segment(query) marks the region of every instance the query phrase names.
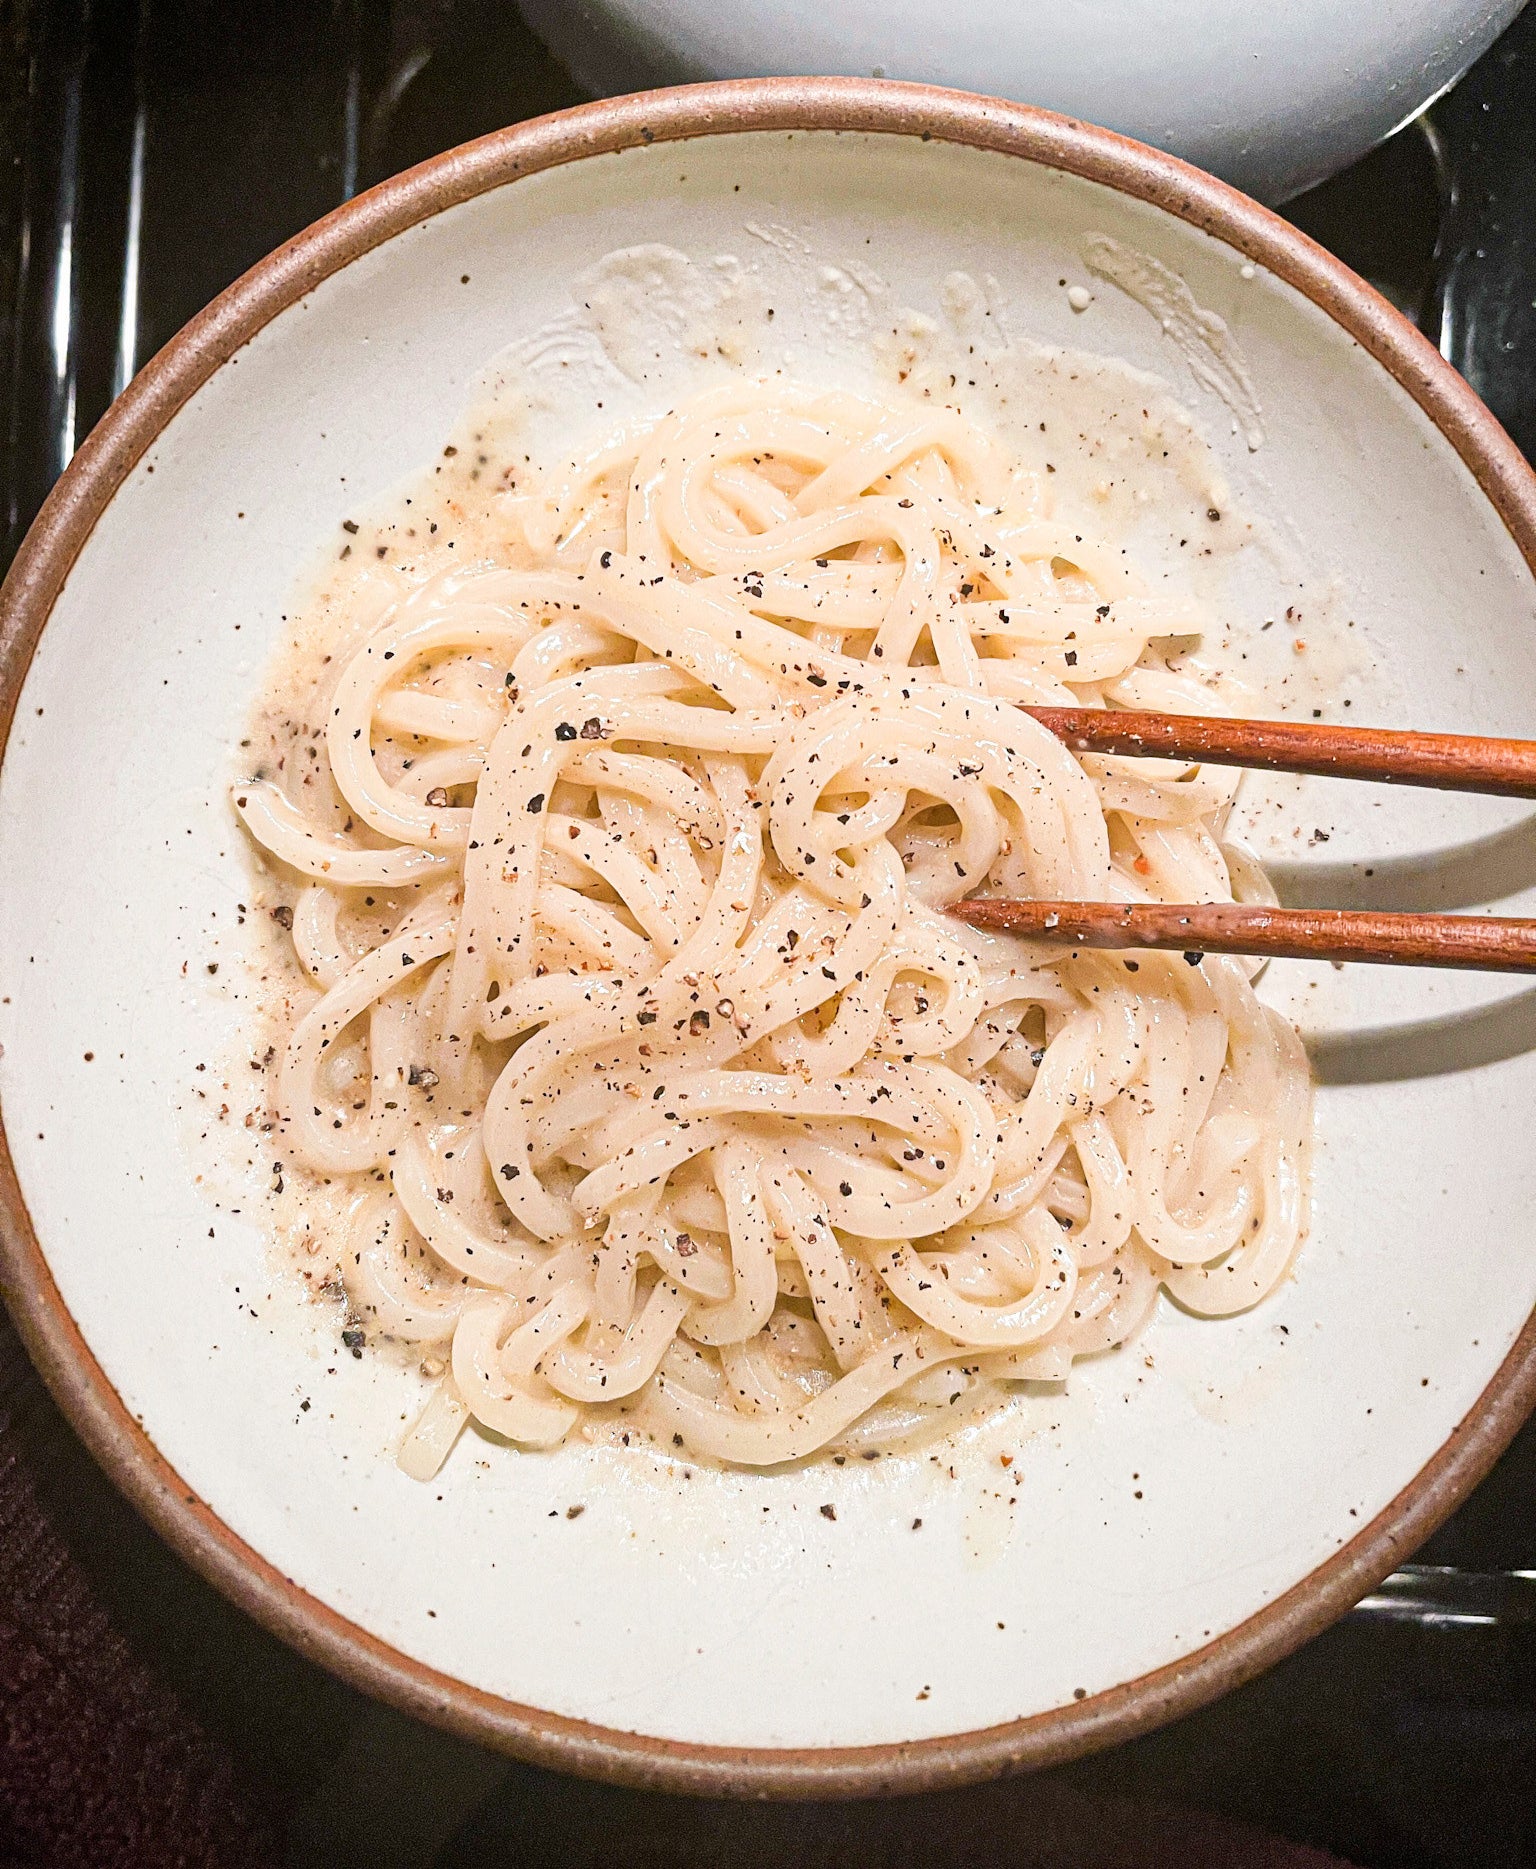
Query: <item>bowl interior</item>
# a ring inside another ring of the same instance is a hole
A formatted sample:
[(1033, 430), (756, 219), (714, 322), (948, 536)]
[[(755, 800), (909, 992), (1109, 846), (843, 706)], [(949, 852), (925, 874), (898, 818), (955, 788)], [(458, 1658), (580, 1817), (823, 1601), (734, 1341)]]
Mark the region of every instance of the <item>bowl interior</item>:
[[(1503, 980), (1275, 965), (1264, 990), (1317, 1038), (1321, 1070), (1313, 1232), (1291, 1281), (1252, 1315), (1212, 1325), (1163, 1305), (1145, 1340), (935, 1457), (749, 1475), (662, 1469), (622, 1451), (575, 1445), (538, 1457), (466, 1443), (434, 1485), (404, 1479), (391, 1450), (421, 1391), (412, 1374), (340, 1354), (333, 1325), (273, 1280), (261, 1231), (210, 1163), (238, 1038), (251, 873), (225, 800), (245, 713), (296, 586), (345, 519), (436, 458), (485, 367), (512, 342), (536, 387), (526, 432), (560, 434), (562, 381), (619, 415), (745, 363), (824, 381), (854, 380), (908, 308), (998, 370), (997, 347), (1032, 343), (1119, 358), (1188, 408), (1211, 453), (1210, 489), (1254, 530), (1210, 573), (1269, 703), (1369, 722), (1522, 733), (1536, 708), (1532, 573), (1463, 462), (1399, 384), (1313, 303), (1218, 240), (1109, 188), (1003, 155), (905, 136), (753, 131), (593, 157), (491, 189), (366, 252), (271, 321), (178, 412), (111, 502), (70, 573), (26, 679), (0, 778), (0, 1083), (10, 1150), (47, 1264), (94, 1357), (186, 1487), (297, 1586), (412, 1660), (525, 1706), (677, 1742), (812, 1748), (916, 1741), (1039, 1714), (1136, 1679), (1219, 1640), (1336, 1554), (1409, 1483), (1478, 1400), (1536, 1303), (1536, 1260), (1523, 1247), (1536, 1170), (1524, 1133), (1536, 1077), (1536, 994)], [(1455, 907), (1514, 896), (1536, 881), (1536, 833), (1519, 807), (1315, 783), (1254, 787), (1246, 815), (1293, 899)], [(638, 347), (596, 345), (580, 282), (605, 255), (643, 240), (669, 247)], [(1112, 282), (1096, 235), (1156, 263), (1133, 293)], [(735, 361), (699, 340), (735, 318)]]

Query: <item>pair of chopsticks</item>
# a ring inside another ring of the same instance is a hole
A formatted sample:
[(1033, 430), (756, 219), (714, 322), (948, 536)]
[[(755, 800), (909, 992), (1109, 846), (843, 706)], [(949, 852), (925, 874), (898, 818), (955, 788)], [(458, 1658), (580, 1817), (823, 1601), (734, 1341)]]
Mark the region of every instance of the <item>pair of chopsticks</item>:
[[(1536, 970), (1536, 920), (1503, 917), (1279, 908), (1253, 904), (1131, 904), (973, 899), (957, 904), (951, 912), (974, 925), (1047, 938), (1062, 944), (1114, 949), (1181, 950), (1195, 963), (1204, 952), (1520, 972)], [(1314, 723), (1231, 719), (1089, 709), (1030, 708), (1026, 710), (1074, 751), (1164, 758), (1536, 799), (1536, 742), (1348, 727)]]

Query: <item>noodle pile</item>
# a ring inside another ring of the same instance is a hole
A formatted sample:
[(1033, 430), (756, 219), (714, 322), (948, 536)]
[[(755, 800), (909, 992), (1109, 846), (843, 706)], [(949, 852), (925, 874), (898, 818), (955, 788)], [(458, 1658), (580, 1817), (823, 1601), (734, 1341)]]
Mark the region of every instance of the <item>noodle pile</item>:
[(1158, 640), (1199, 629), (1189, 605), (1143, 594), (1119, 552), (1043, 517), (1036, 482), (957, 412), (748, 385), (710, 393), (515, 507), (507, 556), (426, 577), (329, 668), (283, 773), (236, 788), (243, 821), (294, 893), (291, 940), (312, 990), (297, 1004), (275, 1092), (284, 1145), (335, 1224), (335, 1264), (358, 1326), (437, 1354), (443, 1380), (400, 1455), (408, 1472), (434, 1472), (469, 1417), (525, 1448), (605, 1425), (730, 1463), (770, 1465), (835, 1445), (883, 1445), (1133, 1337), (1163, 1290), (1202, 1315), (1250, 1307), (1284, 1275), (1303, 1231), (1311, 1087), (1296, 1034), (1254, 997), (1247, 964), (1225, 957), (1075, 952), (969, 929), (944, 911), (971, 893), (1119, 901), (1224, 901), (1266, 889), (1253, 860), (1221, 842), (1232, 782), (1201, 770), (1072, 754), (1014, 703), (1215, 709), (1209, 688), (1169, 667)]

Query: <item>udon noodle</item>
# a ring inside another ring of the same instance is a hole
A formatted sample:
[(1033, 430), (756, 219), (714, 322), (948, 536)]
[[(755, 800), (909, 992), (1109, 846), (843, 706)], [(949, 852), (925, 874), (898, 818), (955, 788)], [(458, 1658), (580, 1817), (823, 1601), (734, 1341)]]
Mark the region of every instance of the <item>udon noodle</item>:
[(1300, 1043), (1229, 957), (1075, 952), (968, 929), (944, 911), (972, 893), (1106, 900), (1224, 901), (1266, 889), (1255, 862), (1222, 840), (1232, 781), (1202, 770), (1073, 755), (1015, 703), (1217, 709), (1210, 687), (1169, 665), (1165, 639), (1200, 629), (1189, 603), (1145, 594), (1118, 549), (1046, 518), (1034, 479), (956, 411), (751, 385), (712, 392), (518, 502), (504, 557), (426, 576), (326, 668), (282, 774), (238, 786), (235, 804), (293, 900), (280, 914), (310, 986), (295, 1002), (274, 1099), (284, 1148), (329, 1216), (353, 1328), (434, 1352), (442, 1381), (400, 1455), (408, 1472), (434, 1472), (469, 1417), (526, 1449), (618, 1421), (650, 1443), (749, 1466), (896, 1440), (1133, 1338), (1162, 1291), (1204, 1316), (1251, 1307), (1284, 1276), (1305, 1226), (1310, 1087)]

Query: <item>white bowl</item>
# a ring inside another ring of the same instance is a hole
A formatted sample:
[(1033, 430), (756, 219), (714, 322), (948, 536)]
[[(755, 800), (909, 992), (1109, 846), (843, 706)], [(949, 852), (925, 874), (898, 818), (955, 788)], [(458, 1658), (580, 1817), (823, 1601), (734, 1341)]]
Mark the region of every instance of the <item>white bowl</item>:
[(914, 80), (1000, 95), (1107, 126), (1202, 166), (1266, 202), (1284, 200), (1367, 152), (1455, 82), (1519, 12), (1524, 0), (1243, 0), (958, 0), (937, 15), (928, 0), (605, 0), (518, 0), (523, 13), (587, 88), (601, 95), (693, 80), (807, 73)]
[[(1331, 1078), (1320, 1093), (1315, 1226), (1292, 1281), (1250, 1316), (1207, 1325), (1166, 1307), (1134, 1350), (1080, 1369), (1063, 1404), (1033, 1403), (948, 1456), (756, 1474), (660, 1472), (642, 1456), (574, 1444), (545, 1457), (463, 1447), (437, 1484), (407, 1481), (389, 1459), (415, 1380), (378, 1359), (352, 1361), (273, 1283), (259, 1226), (210, 1209), (186, 1135), (237, 1017), (228, 990), (250, 872), (222, 790), (241, 721), (297, 579), (341, 520), (436, 455), (481, 367), (506, 344), (568, 313), (573, 280), (610, 249), (649, 239), (707, 261), (728, 254), (775, 284), (774, 343), (814, 360), (838, 340), (827, 295), (941, 311), (941, 281), (964, 269), (1019, 332), (1112, 355), (1167, 381), (1206, 432), (1235, 504), (1265, 521), (1277, 568), (1240, 598), (1244, 629), (1299, 579), (1358, 625), (1355, 718), (1518, 734), (1536, 711), (1536, 485), (1504, 435), (1442, 360), (1368, 288), (1292, 230), (1207, 177), (1106, 134), (1005, 104), (865, 81), (728, 85), (602, 104), (503, 133), (402, 176), (332, 216), (255, 269), (148, 366), (82, 450), (40, 517), (5, 587), (0, 677), (11, 718), (0, 781), (0, 1012), (5, 1292), (36, 1359), (77, 1427), (117, 1481), (195, 1566), (308, 1653), (424, 1716), (548, 1763), (679, 1787), (821, 1795), (955, 1780), (1102, 1745), (1197, 1703), (1282, 1655), (1372, 1587), (1482, 1476), (1536, 1394), (1536, 1257), (1530, 1253), (1533, 994), (1507, 981), (1276, 966), (1265, 988), (1316, 1033)], [(1337, 900), (1366, 867), (1385, 900), (1471, 902), (1533, 879), (1518, 806), (1308, 783), (1281, 822), (1332, 829), (1326, 849), (1295, 839), (1298, 894)], [(1163, 317), (1084, 266), (1090, 233), (1154, 258), (1246, 369), (1256, 409)], [(1020, 1508), (999, 1501), (1002, 1451), (1023, 1465)], [(1059, 281), (1092, 289), (1079, 314)]]

